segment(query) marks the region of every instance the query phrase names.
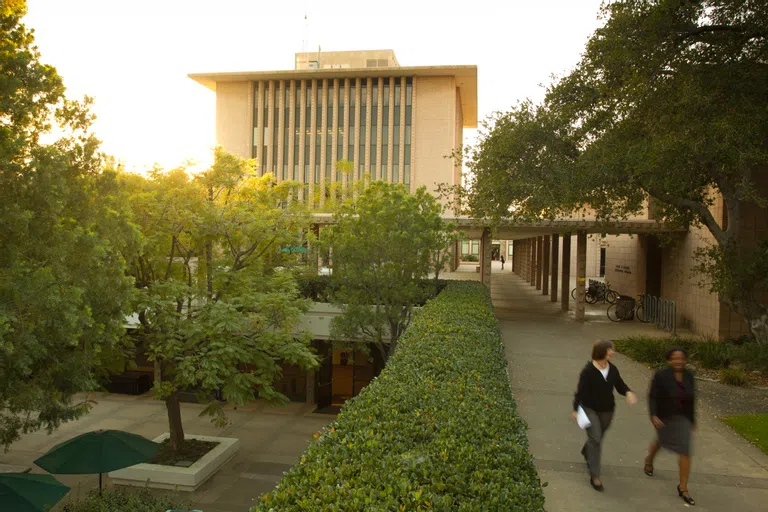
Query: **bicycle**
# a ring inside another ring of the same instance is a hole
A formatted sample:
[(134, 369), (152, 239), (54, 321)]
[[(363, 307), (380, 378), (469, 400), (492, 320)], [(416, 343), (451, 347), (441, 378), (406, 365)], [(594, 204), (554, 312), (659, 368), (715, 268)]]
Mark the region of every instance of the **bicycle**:
[[(610, 304), (614, 303), (619, 294), (610, 288), (610, 282), (603, 283), (598, 281), (590, 280), (588, 288), (585, 291), (585, 302), (589, 304), (594, 304), (598, 302), (606, 302)], [(571, 297), (576, 301), (576, 288), (574, 288), (571, 293)]]
[(609, 319), (614, 322), (618, 322), (637, 319), (638, 321), (645, 322), (644, 317), (643, 295), (639, 294), (639, 300), (636, 300), (632, 297), (619, 295), (614, 303), (608, 306), (606, 313)]

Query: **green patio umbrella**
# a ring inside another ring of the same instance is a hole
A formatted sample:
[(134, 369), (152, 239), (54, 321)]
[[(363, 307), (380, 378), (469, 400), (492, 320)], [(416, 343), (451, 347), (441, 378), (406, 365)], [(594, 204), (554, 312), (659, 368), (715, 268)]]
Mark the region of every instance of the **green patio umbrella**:
[(0, 510), (18, 512), (41, 512), (49, 510), (69, 492), (70, 488), (59, 482), (50, 475), (44, 475), (20, 473), (6, 473), (0, 475)]
[(102, 474), (127, 467), (150, 460), (159, 449), (160, 445), (141, 436), (118, 430), (98, 430), (83, 434), (57, 445), (35, 461), (38, 466), (53, 474), (86, 474), (99, 473), (99, 489), (102, 490)]
[(281, 249), (281, 252), (286, 253), (309, 253), (310, 251), (306, 247), (300, 246), (291, 246), (289, 247), (285, 247)]

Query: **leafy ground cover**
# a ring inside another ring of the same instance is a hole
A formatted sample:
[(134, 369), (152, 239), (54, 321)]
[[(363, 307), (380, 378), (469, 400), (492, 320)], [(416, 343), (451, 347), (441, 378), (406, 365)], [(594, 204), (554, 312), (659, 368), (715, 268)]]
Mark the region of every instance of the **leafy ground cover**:
[(189, 509), (189, 503), (178, 495), (160, 491), (154, 493), (147, 489), (131, 489), (115, 488), (113, 489), (105, 489), (101, 495), (96, 491), (92, 491), (85, 495), (71, 498), (64, 502), (62, 508), (63, 512), (163, 512), (167, 510), (178, 509)]
[(251, 512), (317, 510), (378, 511), (406, 510), (467, 511), (543, 511), (544, 499), (541, 485), (530, 453), (525, 424), (517, 412), (509, 381), (501, 336), (487, 288), (476, 282), (452, 282), (415, 317), (380, 376), (344, 406), (337, 420), (317, 435), (297, 464), (286, 475), (272, 493), (262, 496)]
[(768, 414), (746, 414), (740, 415), (723, 417), (722, 421), (728, 425), (735, 431), (768, 455)]
[(759, 344), (749, 340), (725, 341), (692, 338), (656, 337), (626, 337), (615, 341), (616, 350), (654, 368), (663, 368), (667, 364), (664, 355), (667, 349), (673, 346), (679, 346), (689, 351), (689, 361), (705, 373), (713, 372), (713, 376), (725, 383), (741, 385), (764, 384), (768, 379), (768, 345)]

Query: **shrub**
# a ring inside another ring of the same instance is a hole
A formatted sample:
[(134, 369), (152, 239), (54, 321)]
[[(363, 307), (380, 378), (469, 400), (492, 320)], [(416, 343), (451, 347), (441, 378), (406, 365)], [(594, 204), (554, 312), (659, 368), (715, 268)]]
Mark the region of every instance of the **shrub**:
[[(330, 302), (330, 297), (338, 290), (338, 285), (334, 283), (331, 276), (325, 275), (301, 275), (297, 280), (301, 296), (309, 299), (315, 302)], [(422, 286), (424, 290), (424, 296), (428, 298), (432, 298), (444, 289), (449, 280), (438, 279), (437, 291), (435, 291), (435, 282), (433, 278), (427, 280), (422, 280)], [(418, 305), (424, 305), (425, 301)]]
[(320, 433), (271, 494), (263, 495), (252, 511), (346, 510), (351, 511), (434, 510), (439, 511), (543, 511), (544, 497), (528, 446), (526, 425), (517, 413), (509, 382), (501, 337), (487, 288), (476, 282), (452, 282), (438, 297), (427, 304), (400, 339), (398, 347), (381, 374), (355, 398), (347, 402), (337, 419)]
[(104, 490), (102, 495), (98, 495), (98, 491), (92, 491), (82, 497), (78, 497), (64, 502), (62, 512), (164, 512), (170, 509), (190, 509), (189, 503), (176, 494), (169, 494), (161, 491), (154, 494), (145, 488), (133, 489), (112, 488)]
[(639, 336), (623, 338), (615, 341), (616, 349), (638, 361), (658, 368), (667, 365), (664, 356), (667, 349), (673, 346), (680, 346), (688, 350), (690, 360), (705, 368), (714, 369), (726, 368), (735, 363), (747, 370), (756, 370), (768, 375), (768, 346), (754, 342), (749, 338), (726, 342), (710, 339), (675, 338), (671, 337), (656, 338)]
[(479, 260), (478, 255), (466, 254), (461, 256), (461, 260), (465, 262), (478, 262)]
[(740, 369), (732, 368), (722, 368), (720, 371), (720, 382), (726, 384), (737, 386), (745, 387), (749, 385), (749, 380), (744, 370)]

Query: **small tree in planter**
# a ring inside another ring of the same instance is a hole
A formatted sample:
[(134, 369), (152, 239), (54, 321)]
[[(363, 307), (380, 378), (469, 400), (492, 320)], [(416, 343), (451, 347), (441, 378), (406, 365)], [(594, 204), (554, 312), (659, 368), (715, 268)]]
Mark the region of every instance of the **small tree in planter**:
[(135, 278), (140, 292), (137, 306), (149, 356), (159, 368), (163, 380), (155, 381), (155, 391), (165, 401), (168, 413), (171, 445), (176, 452), (183, 445), (184, 437), (179, 400), (181, 390), (196, 389), (209, 400), (205, 412), (219, 425), (227, 422), (220, 402), (209, 398), (218, 391), (226, 403), (241, 405), (257, 396), (275, 402), (288, 401), (272, 386), (283, 361), (308, 369), (318, 364), (309, 348), (310, 334), (295, 334), (295, 327), (300, 315), (307, 310), (309, 302), (300, 298), (293, 274), (275, 267), (299, 256), (279, 253), (280, 246), (300, 244), (308, 221), (308, 212), (300, 203), (288, 200), (297, 186), (291, 182), (276, 184), (270, 174), (258, 179), (252, 175), (252, 163), (217, 150), (214, 167), (193, 180), (182, 169), (169, 173), (153, 172), (149, 180), (134, 176), (125, 178), (133, 203), (134, 218), (144, 236), (145, 244), (133, 257)]

